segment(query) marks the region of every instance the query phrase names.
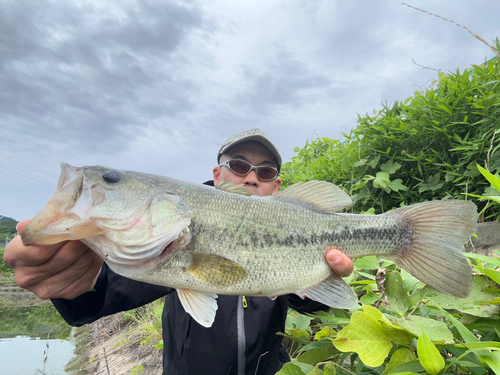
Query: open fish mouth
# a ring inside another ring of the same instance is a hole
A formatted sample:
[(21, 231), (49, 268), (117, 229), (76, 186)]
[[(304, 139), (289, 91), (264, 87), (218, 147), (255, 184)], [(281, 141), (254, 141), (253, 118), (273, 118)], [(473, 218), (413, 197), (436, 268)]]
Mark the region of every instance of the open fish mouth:
[[(177, 197), (152, 190), (146, 191), (141, 198), (136, 198), (128, 205), (129, 211), (113, 200), (113, 196), (107, 192), (112, 191), (105, 180), (110, 171), (102, 166), (99, 173), (82, 168), (77, 168), (65, 163), (61, 163), (61, 174), (56, 191), (51, 197), (46, 205), (31, 221), (22, 234), (22, 240), (25, 245), (50, 245), (71, 240), (80, 240), (95, 251), (112, 267), (131, 270), (134, 266), (141, 270), (154, 267), (176, 249), (188, 243), (191, 237), (188, 229), (178, 240), (179, 234), (190, 224), (190, 211), (187, 205), (183, 206)], [(183, 212), (176, 212), (179, 205)]]
[(61, 175), (57, 185), (56, 191), (51, 197), (46, 205), (30, 222), (26, 229), (22, 234), (22, 240), (25, 245), (49, 245), (65, 241), (81, 239), (101, 232), (101, 230), (94, 221), (87, 220), (83, 215), (84, 206), (89, 204), (89, 191), (85, 177), (85, 172), (83, 168), (76, 168), (65, 163), (61, 163)]

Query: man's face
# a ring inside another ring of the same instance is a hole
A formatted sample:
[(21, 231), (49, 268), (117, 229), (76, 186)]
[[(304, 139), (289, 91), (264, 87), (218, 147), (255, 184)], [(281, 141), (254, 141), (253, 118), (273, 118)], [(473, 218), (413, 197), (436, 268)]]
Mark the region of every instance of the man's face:
[[(235, 184), (242, 184), (247, 189), (258, 195), (265, 196), (273, 194), (277, 192), (281, 183), (280, 177), (272, 181), (265, 182), (258, 180), (255, 169), (245, 176), (239, 176), (233, 173), (229, 168), (223, 166), (221, 167), (214, 167), (213, 172), (215, 186), (221, 181), (227, 182), (231, 181)], [(256, 166), (267, 165), (277, 167), (275, 159), (271, 152), (260, 143), (250, 141), (248, 142), (243, 142), (232, 147), (222, 155), (220, 161), (221, 163), (230, 159), (239, 159), (244, 160)]]

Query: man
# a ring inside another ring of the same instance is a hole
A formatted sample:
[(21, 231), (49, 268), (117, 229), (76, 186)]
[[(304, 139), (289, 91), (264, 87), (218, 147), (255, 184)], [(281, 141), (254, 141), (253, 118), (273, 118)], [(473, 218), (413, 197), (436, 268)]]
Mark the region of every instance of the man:
[[(104, 316), (138, 307), (165, 296), (165, 305), (162, 318), (164, 345), (164, 374), (275, 374), (289, 358), (281, 343), (281, 337), (275, 333), (283, 331), (288, 306), (304, 313), (328, 309), (324, 305), (307, 299), (303, 300), (294, 295), (282, 296), (274, 300), (265, 297), (219, 296), (217, 313), (213, 325), (209, 328), (202, 327), (185, 312), (174, 289), (140, 282), (125, 278), (112, 272), (96, 254), (79, 241), (70, 241), (50, 246), (24, 246), (18, 235), (6, 248), (4, 260), (16, 270), (16, 283), (45, 299), (51, 298), (54, 305), (68, 323), (75, 326), (90, 323)], [(260, 129), (253, 129), (235, 135), (228, 139), (221, 148), (217, 157), (218, 164), (213, 170), (214, 183), (232, 181), (259, 195), (270, 195), (277, 192), (281, 183), (279, 172), (282, 160), (277, 148)], [(352, 261), (338, 250), (330, 249), (325, 256), (328, 264), (337, 275), (346, 276), (352, 272)], [(22, 233), (29, 220), (18, 223), (18, 232)]]

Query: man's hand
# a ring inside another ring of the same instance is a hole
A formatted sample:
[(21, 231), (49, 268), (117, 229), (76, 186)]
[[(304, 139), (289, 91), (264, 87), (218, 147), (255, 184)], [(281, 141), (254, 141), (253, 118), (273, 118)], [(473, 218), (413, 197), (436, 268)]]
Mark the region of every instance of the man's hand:
[[(14, 268), (16, 281), (20, 287), (31, 291), (42, 299), (59, 298), (72, 299), (92, 289), (96, 283), (103, 261), (90, 249), (80, 241), (69, 241), (47, 246), (40, 246), (34, 245), (24, 246), (18, 234), (6, 247), (4, 255), (4, 262)], [(20, 235), (29, 223), (30, 219), (19, 222), (16, 229)]]
[(353, 271), (353, 264), (350, 258), (340, 251), (334, 248), (330, 248), (325, 254), (326, 260), (328, 264), (334, 273), (339, 276), (344, 277), (349, 276)]

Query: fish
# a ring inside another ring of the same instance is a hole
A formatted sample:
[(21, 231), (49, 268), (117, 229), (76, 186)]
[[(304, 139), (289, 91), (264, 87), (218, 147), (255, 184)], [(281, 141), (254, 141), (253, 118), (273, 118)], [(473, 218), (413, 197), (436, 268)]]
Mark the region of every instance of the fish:
[(359, 305), (357, 295), (348, 283), (332, 272), (325, 259), (325, 253), (329, 247), (336, 247), (352, 259), (370, 255), (386, 257), (426, 284), (445, 294), (461, 298), (467, 297), (471, 291), (472, 271), (463, 253), (465, 244), (476, 231), (478, 215), (475, 203), (462, 200), (429, 201), (406, 206), (378, 215), (365, 215), (337, 212), (353, 204), (350, 197), (338, 186), (324, 181), (311, 181), (292, 185), (271, 196), (258, 196), (231, 182), (222, 182), (215, 187), (144, 173), (97, 166), (74, 167), (61, 162), (61, 173), (56, 190), (45, 206), (31, 221), (22, 234), (24, 245), (48, 245), (70, 240), (80, 240), (99, 255), (111, 270), (125, 277), (144, 282), (175, 288), (185, 310), (202, 326), (210, 327), (217, 313), (217, 294), (275, 297), (290, 294), (311, 299), (332, 307), (350, 309)]

